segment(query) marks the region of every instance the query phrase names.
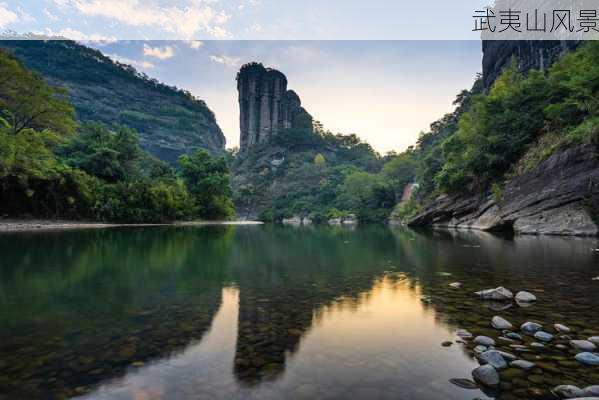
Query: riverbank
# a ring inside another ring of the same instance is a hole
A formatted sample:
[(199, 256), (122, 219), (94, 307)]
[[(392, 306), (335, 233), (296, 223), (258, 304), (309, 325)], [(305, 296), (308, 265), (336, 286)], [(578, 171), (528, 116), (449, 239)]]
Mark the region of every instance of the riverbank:
[(128, 224), (106, 223), (75, 221), (51, 220), (30, 220), (9, 219), (5, 220), (0, 220), (0, 232), (20, 232), (29, 231), (52, 230), (83, 229), (99, 229), (119, 227), (144, 227), (167, 226), (192, 226), (215, 225), (259, 225), (263, 222), (253, 221), (192, 221), (178, 222), (159, 224)]

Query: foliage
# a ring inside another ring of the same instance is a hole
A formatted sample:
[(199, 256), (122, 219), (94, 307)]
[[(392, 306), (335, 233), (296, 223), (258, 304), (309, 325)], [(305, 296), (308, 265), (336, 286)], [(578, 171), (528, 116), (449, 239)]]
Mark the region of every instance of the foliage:
[(204, 218), (229, 218), (235, 213), (231, 199), (231, 193), (228, 168), (226, 161), (224, 157), (214, 158), (205, 150), (198, 150), (191, 155), (184, 155), (180, 157), (179, 162), (181, 170), (181, 175), (186, 183), (189, 190), (195, 201), (198, 215)]
[(421, 211), (421, 207), (418, 202), (413, 200), (409, 200), (404, 202), (398, 203), (393, 210), (390, 216), (401, 221), (408, 221), (412, 217), (416, 215)]
[[(85, 219), (120, 222), (165, 222), (199, 217), (224, 218), (232, 215), (227, 165), (224, 158), (214, 159), (205, 151), (181, 158), (182, 170), (180, 174), (168, 165), (141, 150), (137, 131), (123, 126), (108, 126), (97, 123), (83, 123), (76, 133), (70, 131), (76, 126), (72, 113), (72, 107), (62, 98), (57, 100), (58, 107), (51, 108), (55, 99), (51, 96), (60, 91), (46, 85), (38, 76), (27, 71), (4, 52), (0, 52), (0, 66), (14, 69), (10, 85), (0, 84), (0, 153), (0, 197), (3, 215)], [(21, 99), (15, 88), (25, 91), (28, 97), (40, 103), (39, 107), (48, 107), (42, 118), (29, 119), (29, 123), (16, 130), (13, 121), (21, 121), (11, 116), (29, 115), (35, 105), (17, 99)]]

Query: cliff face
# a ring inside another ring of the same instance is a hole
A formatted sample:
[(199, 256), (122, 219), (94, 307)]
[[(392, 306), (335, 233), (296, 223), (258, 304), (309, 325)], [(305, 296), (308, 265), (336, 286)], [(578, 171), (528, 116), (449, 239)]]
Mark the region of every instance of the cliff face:
[(305, 112), (301, 106), (300, 97), (294, 92), (287, 89), (287, 79), (284, 74), (274, 69), (266, 68), (261, 64), (251, 63), (242, 67), (237, 77), (237, 86), (239, 95), (240, 117), (240, 151), (245, 152), (256, 144), (267, 141), (273, 136), (285, 129), (294, 127), (295, 120), (298, 114)]
[(500, 200), (491, 196), (455, 198), (444, 196), (438, 199), (410, 222), (410, 226), (433, 226), (451, 228), (477, 229), (490, 231), (511, 228), (517, 233), (592, 236), (599, 234), (599, 160), (592, 146), (582, 145), (556, 153), (532, 170), (508, 181)]
[(574, 49), (581, 43), (576, 41), (490, 41), (482, 41), (483, 59), (482, 64), (484, 84), (486, 88), (490, 87), (500, 74), (503, 69), (511, 62), (512, 57), (516, 57), (518, 64), (520, 70), (524, 72), (534, 69), (539, 69), (544, 70), (552, 64), (566, 52)]

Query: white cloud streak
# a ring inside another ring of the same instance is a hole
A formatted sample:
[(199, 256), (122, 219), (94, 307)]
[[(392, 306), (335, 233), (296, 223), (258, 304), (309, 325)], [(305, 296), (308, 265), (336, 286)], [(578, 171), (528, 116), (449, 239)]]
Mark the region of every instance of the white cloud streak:
[(113, 60), (122, 64), (127, 64), (139, 69), (150, 69), (155, 67), (156, 66), (152, 63), (144, 60), (136, 60), (120, 56), (116, 54), (108, 54), (107, 56)]
[(172, 58), (175, 54), (173, 47), (169, 46), (161, 47), (152, 47), (145, 43), (143, 47), (143, 52), (145, 56), (154, 57), (163, 60), (167, 59)]
[(236, 67), (240, 66), (241, 62), (241, 58), (232, 57), (224, 55), (210, 55), (209, 57), (211, 61), (215, 63), (224, 65), (228, 67)]
[(0, 28), (3, 28), (8, 25), (17, 21), (18, 19), (17, 14), (13, 12), (6, 8), (6, 4), (4, 3), (0, 3)]

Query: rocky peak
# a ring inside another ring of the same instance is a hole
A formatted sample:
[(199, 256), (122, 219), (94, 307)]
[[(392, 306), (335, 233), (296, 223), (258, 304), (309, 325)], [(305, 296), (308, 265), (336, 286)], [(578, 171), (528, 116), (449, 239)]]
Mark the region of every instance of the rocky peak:
[(297, 115), (304, 111), (301, 106), (301, 101), (298, 95), (292, 90), (287, 90), (287, 77), (278, 70), (264, 67), (262, 64), (253, 62), (243, 66), (237, 76), (237, 86), (239, 95), (240, 117), (240, 151), (245, 152), (256, 144), (267, 141), (273, 136), (285, 129), (292, 128)]

